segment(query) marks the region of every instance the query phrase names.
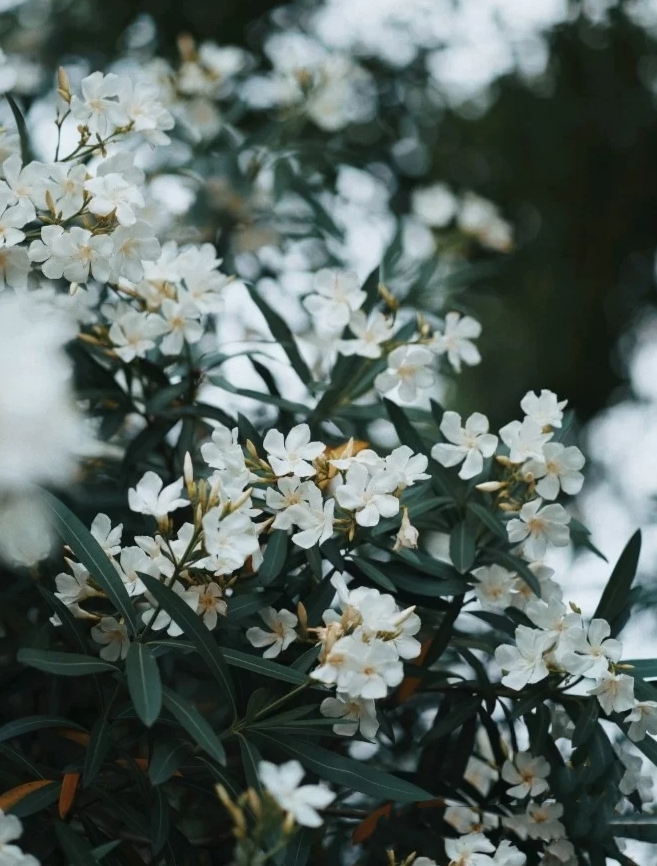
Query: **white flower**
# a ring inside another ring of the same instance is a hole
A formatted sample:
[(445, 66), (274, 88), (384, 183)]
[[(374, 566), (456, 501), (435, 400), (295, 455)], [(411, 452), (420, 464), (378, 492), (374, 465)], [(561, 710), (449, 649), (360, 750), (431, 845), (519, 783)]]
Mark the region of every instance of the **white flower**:
[(360, 288), (360, 282), (356, 273), (327, 269), (322, 269), (316, 273), (313, 282), (314, 293), (307, 296), (304, 301), (304, 306), (316, 320), (321, 329), (331, 331), (341, 331), (348, 323), (352, 313), (360, 308), (365, 300), (366, 294)]
[(500, 429), (500, 437), (510, 450), (509, 459), (514, 463), (522, 463), (529, 459), (543, 462), (545, 445), (553, 435), (549, 432), (544, 434), (542, 427), (532, 418), (527, 417), (521, 422), (516, 420), (511, 422)]
[(278, 766), (266, 761), (261, 761), (258, 767), (259, 778), (266, 789), (283, 810), (291, 815), (300, 826), (317, 827), (322, 824), (322, 819), (316, 810), (325, 808), (335, 799), (335, 795), (328, 788), (318, 785), (299, 785), (305, 772), (298, 761), (293, 760)]
[(0, 808), (0, 866), (39, 866), (38, 860), (30, 855), (24, 854), (22, 850), (17, 846), (10, 843), (16, 840), (22, 835), (23, 829), (21, 821), (13, 815), (6, 814)]
[(63, 603), (70, 607), (82, 600), (100, 595), (100, 593), (94, 589), (89, 584), (90, 575), (87, 569), (81, 564), (69, 559), (65, 559), (72, 572), (70, 575), (64, 572), (57, 575), (55, 579), (57, 590), (55, 596), (60, 599)]
[(455, 312), (451, 312), (446, 315), (444, 329), (442, 334), (435, 334), (432, 344), (433, 351), (440, 356), (446, 352), (449, 362), (456, 372), (460, 372), (462, 362), (469, 366), (477, 365), (482, 360), (479, 351), (472, 341), (481, 335), (481, 324), (471, 316), (463, 316)]
[(540, 479), (536, 487), (537, 493), (544, 498), (550, 500), (556, 499), (560, 489), (571, 496), (580, 492), (585, 478), (579, 470), (584, 466), (585, 459), (580, 449), (575, 446), (566, 447), (559, 443), (547, 443), (543, 449), (543, 461), (529, 460), (522, 468), (523, 474), (532, 476), (536, 479)]
[(241, 510), (235, 511), (223, 517), (222, 508), (214, 508), (209, 510), (203, 518), (204, 539), (205, 547), (210, 556), (204, 563), (206, 567), (211, 569), (215, 574), (229, 574), (243, 566), (249, 556), (256, 556), (259, 552), (259, 547), (256, 527), (247, 513)]
[(134, 225), (137, 219), (135, 211), (143, 207), (145, 203), (142, 194), (136, 186), (130, 183), (118, 173), (110, 173), (87, 180), (84, 185), (85, 189), (91, 196), (87, 206), (90, 212), (104, 218), (114, 213), (120, 225), (129, 226)]
[(104, 75), (98, 71), (93, 73), (81, 81), (82, 99), (75, 94), (70, 103), (72, 117), (89, 128), (92, 133), (96, 133), (104, 138), (113, 133), (116, 128), (126, 124), (128, 119), (123, 106), (119, 104), (117, 99), (122, 83), (118, 75), (111, 73)]
[(608, 672), (602, 676), (593, 689), (588, 690), (587, 694), (596, 695), (603, 710), (608, 715), (614, 712), (622, 712), (634, 709), (634, 678), (625, 674), (616, 674)]
[(10, 247), (0, 247), (0, 292), (8, 286), (12, 288), (20, 289), (26, 287), (28, 282), (28, 275), (32, 269), (31, 268), (28, 252), (25, 248), (16, 246)]
[(635, 701), (630, 713), (626, 716), (625, 721), (631, 723), (628, 732), (629, 738), (635, 742), (642, 740), (648, 732), (653, 735), (657, 734), (657, 702), (648, 700), (646, 701)]
[(325, 445), (318, 441), (310, 442), (310, 427), (306, 424), (301, 424), (292, 428), (285, 438), (278, 430), (272, 429), (265, 436), (263, 444), (273, 471), (280, 476), (286, 475), (291, 473), (299, 477), (308, 477), (314, 475), (316, 470), (310, 462), (319, 456), (325, 449)]
[(130, 642), (125, 624), (120, 623), (113, 617), (102, 617), (99, 623), (91, 629), (91, 636), (95, 642), (104, 646), (99, 653), (100, 657), (108, 661), (114, 662), (120, 658), (125, 659), (129, 648)]
[(131, 309), (127, 309), (110, 327), (109, 336), (115, 348), (116, 353), (125, 363), (129, 363), (137, 357), (144, 357), (149, 350), (155, 347), (155, 339), (161, 335), (163, 331), (162, 321), (158, 316)]
[(388, 369), (375, 377), (375, 386), (381, 393), (387, 393), (399, 386), (398, 392), (400, 399), (411, 402), (416, 398), (418, 389), (427, 389), (435, 382), (435, 373), (429, 368), (433, 361), (433, 356), (430, 350), (425, 347), (417, 345), (405, 345), (394, 349), (388, 356)]
[(544, 557), (549, 543), (559, 547), (567, 546), (570, 539), (568, 524), (570, 517), (563, 507), (557, 504), (551, 504), (542, 507), (542, 500), (538, 498), (523, 505), (519, 513), (519, 517), (510, 520), (506, 527), (510, 543), (524, 542), (523, 551), (528, 558), (536, 560)]
[(48, 166), (49, 178), (42, 195), (36, 200), (36, 204), (44, 210), (47, 206), (45, 192), (49, 192), (55, 204), (57, 212), (61, 214), (62, 218), (68, 219), (82, 210), (84, 199), (84, 184), (88, 176), (86, 166), (82, 164), (55, 163)]
[(336, 734), (346, 736), (352, 736), (359, 730), (363, 737), (370, 740), (375, 738), (379, 725), (376, 715), (376, 706), (373, 700), (350, 698), (337, 693), (336, 697), (326, 697), (319, 706), (322, 714), (330, 718), (337, 718), (343, 720), (332, 727)]
[[(52, 245), (53, 257), (48, 263), (48, 274), (44, 265), (43, 270), (45, 275), (54, 278), (63, 277), (72, 282), (85, 282), (90, 275), (99, 282), (104, 283), (110, 278), (110, 259), (113, 247), (112, 239), (106, 235), (93, 235), (88, 230), (75, 226), (55, 238)], [(45, 228), (41, 231), (44, 236)]]
[(595, 680), (607, 674), (610, 662), (618, 662), (622, 654), (622, 642), (609, 638), (611, 630), (609, 623), (603, 619), (593, 619), (590, 624), (587, 635), (583, 629), (569, 629), (563, 639), (565, 651), (560, 653), (559, 661), (571, 674), (584, 676)]
[(289, 510), (290, 515), (300, 530), (292, 536), (292, 541), (298, 546), (304, 549), (308, 549), (316, 545), (321, 545), (333, 535), (335, 500), (330, 498), (323, 503), (319, 489), (315, 487), (310, 493), (307, 505), (299, 504), (292, 506)]
[(99, 513), (94, 519), (90, 529), (91, 534), (103, 549), (107, 555), (111, 557), (119, 554), (121, 549), (121, 543), (123, 524), (120, 524), (112, 528), (110, 518), (103, 513)]
[(142, 573), (153, 574), (153, 562), (143, 550), (137, 546), (123, 548), (121, 552), (119, 562), (114, 562), (114, 565), (121, 579), (125, 586), (129, 596), (142, 595), (145, 591), (145, 587), (140, 577)]
[(542, 655), (551, 647), (553, 640), (549, 634), (524, 626), (518, 626), (515, 633), (516, 646), (506, 644), (499, 646), (495, 651), (496, 662), (505, 674), (502, 678), (502, 684), (519, 691), (528, 684), (538, 682), (547, 676), (549, 672)]
[(498, 612), (510, 606), (516, 593), (515, 586), (516, 576), (500, 566), (494, 563), (493, 565), (476, 568), (472, 573), (477, 579), (474, 589), (475, 594), (484, 610)]
[(203, 324), (199, 321), (200, 314), (194, 304), (184, 298), (177, 301), (165, 298), (162, 302), (160, 311), (163, 321), (162, 330), (165, 335), (160, 345), (162, 353), (176, 356), (182, 352), (184, 342), (195, 344), (200, 340), (203, 334)]
[(270, 606), (260, 612), (260, 616), (269, 627), (271, 631), (266, 631), (259, 627), (249, 628), (245, 635), (254, 648), (268, 647), (262, 655), (266, 658), (275, 658), (292, 643), (297, 639), (295, 628), (298, 622), (297, 616), (288, 611), (283, 609), (278, 612)]
[(374, 639), (366, 643), (356, 634), (340, 638), (333, 646), (323, 664), (311, 673), (311, 677), (327, 684), (335, 683), (338, 690), (350, 697), (372, 699), (385, 698), (389, 687), (397, 687), (403, 679), (403, 668), (396, 649), (391, 642)]
[(541, 839), (545, 841), (549, 841), (565, 836), (565, 826), (558, 820), (563, 814), (563, 807), (560, 803), (552, 802), (545, 802), (540, 804), (530, 803), (527, 807), (526, 816), (527, 820), (526, 829), (528, 836), (532, 839)]
[(158, 519), (166, 518), (171, 511), (190, 504), (181, 497), (183, 482), (182, 478), (163, 488), (163, 481), (155, 472), (147, 471), (134, 489), (130, 488), (128, 492), (129, 507), (132, 511), (152, 516)]
[[(167, 628), (167, 634), (172, 637), (177, 637), (183, 634), (183, 629), (175, 622), (167, 611), (160, 608), (156, 600), (150, 593), (146, 592), (145, 596), (151, 606), (151, 609), (144, 611), (141, 617), (143, 622), (155, 631)], [(181, 598), (183, 602), (189, 606), (192, 611), (196, 612), (199, 599), (199, 595), (187, 589), (177, 580), (170, 588), (173, 592)]]
[(244, 465), (244, 458), (242, 449), (238, 442), (238, 428), (231, 430), (219, 423), (213, 432), (211, 442), (204, 443), (201, 447), (201, 453), (206, 463), (213, 468), (223, 470), (235, 466), (241, 469)]
[(450, 860), (450, 866), (492, 866), (494, 860), (487, 854), (495, 851), (495, 847), (482, 833), (472, 833), (457, 839), (445, 839), (445, 851)]
[(556, 394), (548, 390), (543, 389), (538, 396), (533, 392), (527, 392), (520, 402), (520, 406), (527, 416), (533, 420), (536, 424), (542, 428), (547, 427), (561, 427), (563, 418), (563, 410), (567, 403), (567, 400), (559, 401)]
[(523, 866), (526, 862), (526, 855), (505, 839), (501, 843), (494, 855), (493, 860), (496, 866)]
[(438, 183), (427, 187), (416, 188), (411, 194), (411, 204), (412, 212), (423, 222), (430, 227), (441, 228), (447, 225), (454, 218), (457, 207), (457, 199), (445, 184)]
[[(431, 476), (425, 472), (428, 465), (428, 458), (422, 454), (414, 454), (411, 448), (406, 445), (401, 445), (393, 450), (384, 460), (383, 468), (389, 473), (396, 475), (397, 487), (403, 489), (413, 485), (416, 481), (428, 480)], [(374, 476), (375, 471), (370, 470)]]
[(466, 192), (461, 201), (457, 218), (457, 222), (461, 231), (476, 238), (483, 245), (501, 252), (508, 252), (512, 246), (512, 234), (510, 225), (500, 217), (498, 209), (493, 203), (471, 192)]
[(544, 848), (544, 856), (541, 862), (541, 866), (578, 866), (579, 861), (572, 843), (565, 839), (562, 839), (552, 842)]
[(190, 297), (201, 313), (215, 314), (221, 311), (224, 305), (221, 293), (229, 281), (229, 277), (217, 270), (223, 261), (216, 258), (216, 250), (214, 245), (208, 243), (200, 246), (191, 246), (182, 251), (177, 262), (180, 278), (183, 282)]
[(154, 261), (159, 257), (161, 250), (159, 242), (155, 236), (153, 228), (147, 223), (142, 220), (138, 220), (133, 226), (119, 226), (111, 236), (113, 243), (112, 269), (116, 279), (123, 277), (133, 282), (137, 282), (142, 278), (144, 271), (144, 261)]
[(32, 162), (23, 167), (20, 155), (14, 154), (2, 164), (2, 170), (6, 183), (10, 188), (16, 202), (23, 207), (29, 221), (34, 220), (37, 214), (33, 203), (41, 201), (49, 176), (49, 166), (36, 162)]
[(160, 96), (160, 88), (153, 82), (144, 77), (134, 81), (126, 76), (122, 76), (118, 94), (121, 107), (135, 132), (140, 132), (151, 145), (166, 145), (170, 140), (164, 131), (173, 128), (174, 124), (173, 116), (163, 105)]
[(204, 623), (210, 631), (216, 627), (218, 615), (226, 616), (227, 610), (227, 605), (223, 597), (223, 593), (220, 587), (214, 581), (208, 584), (189, 587), (189, 591), (198, 595), (198, 600), (197, 611), (202, 618)]
[(310, 493), (315, 488), (319, 494), (319, 503), (321, 508), (322, 501), (321, 492), (312, 481), (303, 481), (295, 476), (283, 476), (277, 480), (278, 491), (269, 486), (265, 492), (265, 500), (267, 507), (274, 511), (278, 512), (272, 525), (273, 529), (290, 529), (295, 523), (293, 514), (290, 510), (292, 506), (297, 505), (308, 506)]
[(450, 444), (438, 443), (433, 446), (431, 456), (445, 467), (455, 466), (463, 462), (458, 476), (466, 480), (480, 474), (483, 469), (483, 458), (491, 457), (495, 452), (498, 441), (497, 436), (489, 433), (488, 419), (482, 413), (474, 413), (466, 420), (465, 427), (461, 427), (461, 418), (458, 413), (446, 410), (441, 421), (440, 430)]
[(380, 358), (383, 352), (381, 345), (391, 339), (392, 327), (388, 319), (380, 311), (373, 311), (368, 317), (363, 311), (359, 310), (352, 314), (348, 326), (357, 339), (338, 340), (336, 346), (339, 353), (346, 356), (357, 355), (363, 357), (374, 359)]
[(509, 796), (519, 799), (527, 797), (536, 797), (548, 790), (548, 784), (546, 780), (550, 772), (550, 764), (544, 757), (535, 757), (528, 751), (517, 753), (513, 761), (507, 760), (504, 764), (501, 772), (502, 778), (513, 786), (506, 791)]
[(378, 524), (380, 517), (393, 517), (399, 512), (399, 499), (391, 494), (397, 488), (397, 480), (394, 473), (378, 472), (372, 477), (364, 465), (355, 463), (347, 470), (344, 484), (336, 489), (335, 496), (340, 506), (345, 509), (355, 511), (355, 518), (357, 523), (362, 526), (374, 526)]

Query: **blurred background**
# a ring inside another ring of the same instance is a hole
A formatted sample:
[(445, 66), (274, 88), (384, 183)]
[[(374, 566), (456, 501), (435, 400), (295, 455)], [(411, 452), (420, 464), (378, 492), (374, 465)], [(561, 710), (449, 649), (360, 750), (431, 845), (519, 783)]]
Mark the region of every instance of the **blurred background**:
[[(598, 544), (612, 561), (637, 524), (651, 527), (657, 486), (657, 295), (655, 291), (655, 252), (657, 248), (657, 0), (397, 0), (326, 0), (285, 5), (269, 0), (112, 0), (0, 0), (1, 45), (10, 60), (2, 87), (19, 94), (30, 119), (37, 117), (40, 94), (52, 84), (56, 68), (106, 69), (120, 57), (144, 63), (156, 55), (176, 63), (182, 33), (197, 41), (240, 46), (260, 56), (272, 31), (301, 30), (329, 49), (352, 56), (378, 81), (379, 109), (376, 120), (362, 118), (343, 135), (347, 146), (381, 148), (398, 170), (390, 199), (393, 209), (409, 210), (417, 185), (441, 184), (442, 195), (470, 191), (495, 204), (514, 238), (469, 249), (468, 266), (452, 284), (463, 305), (483, 323), (482, 364), (464, 371), (451, 401), (464, 411), (483, 410), (497, 427), (517, 415), (518, 401), (527, 390), (551, 388), (574, 409), (591, 466), (588, 486), (579, 507)], [(413, 283), (414, 302), (430, 311), (439, 277)], [(595, 595), (607, 572), (583, 557), (577, 567)], [(657, 553), (657, 536), (648, 527), (647, 599)], [(442, 217), (432, 214), (424, 222), (440, 229)], [(342, 192), (357, 199), (346, 176)], [(449, 234), (441, 242), (448, 257), (452, 249)], [(211, 232), (221, 229), (223, 217), (215, 215)]]

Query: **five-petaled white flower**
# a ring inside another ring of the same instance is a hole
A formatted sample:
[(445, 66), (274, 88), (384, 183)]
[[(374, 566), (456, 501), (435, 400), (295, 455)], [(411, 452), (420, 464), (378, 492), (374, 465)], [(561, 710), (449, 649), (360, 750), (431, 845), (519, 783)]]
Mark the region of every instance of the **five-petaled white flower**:
[(388, 369), (375, 377), (375, 386), (381, 393), (387, 393), (398, 387), (398, 395), (402, 400), (410, 402), (416, 398), (418, 390), (429, 388), (435, 382), (435, 375), (430, 366), (433, 362), (433, 357), (431, 351), (425, 347), (417, 345), (404, 345), (394, 349), (387, 358)]
[(293, 474), (299, 477), (311, 477), (316, 471), (310, 461), (316, 459), (325, 449), (325, 445), (318, 441), (310, 442), (310, 427), (306, 424), (301, 424), (292, 428), (285, 438), (281, 432), (275, 429), (269, 430), (264, 439), (263, 444), (273, 470), (279, 476)]
[(505, 445), (509, 448), (509, 459), (514, 463), (522, 463), (527, 460), (531, 459), (543, 462), (545, 445), (550, 439), (553, 433), (543, 432), (543, 428), (532, 418), (527, 417), (521, 422), (516, 420), (509, 423), (500, 429), (500, 436)]
[(298, 622), (297, 616), (288, 611), (283, 609), (277, 612), (274, 608), (270, 607), (260, 611), (260, 616), (269, 627), (271, 631), (266, 631), (259, 627), (249, 628), (246, 633), (246, 637), (255, 648), (268, 647), (263, 653), (264, 658), (273, 658), (277, 656), (291, 644), (297, 637), (295, 629)]
[(520, 405), (525, 414), (537, 423), (541, 427), (561, 427), (563, 418), (563, 410), (567, 403), (567, 400), (559, 401), (556, 394), (550, 390), (542, 389), (539, 396), (534, 392), (527, 392), (520, 402)]
[(581, 628), (569, 629), (563, 639), (564, 651), (560, 652), (559, 661), (571, 674), (584, 676), (595, 680), (607, 674), (610, 662), (618, 662), (622, 654), (622, 642), (609, 638), (611, 631), (609, 624), (605, 619), (592, 619), (587, 633)]
[(103, 513), (99, 513), (94, 519), (90, 529), (91, 534), (100, 545), (108, 556), (112, 557), (119, 555), (121, 548), (121, 540), (123, 528), (123, 524), (119, 524), (112, 529), (110, 518)]
[(529, 475), (536, 479), (540, 479), (536, 486), (537, 493), (545, 499), (552, 500), (556, 499), (560, 490), (570, 495), (578, 494), (583, 485), (584, 477), (580, 471), (584, 465), (585, 459), (580, 449), (575, 446), (566, 447), (559, 443), (549, 442), (543, 446), (543, 460), (530, 460), (522, 466), (522, 470), (525, 476)]
[(433, 351), (439, 355), (446, 354), (449, 362), (456, 372), (460, 372), (462, 362), (470, 366), (477, 365), (482, 360), (478, 349), (472, 341), (481, 335), (481, 326), (479, 322), (470, 316), (462, 316), (456, 312), (451, 312), (446, 315), (443, 334), (435, 334), (432, 344)]
[(473, 413), (467, 420), (464, 427), (461, 426), (461, 417), (457, 412), (445, 411), (439, 428), (449, 443), (437, 443), (433, 446), (431, 456), (442, 465), (448, 467), (463, 463), (458, 475), (465, 480), (472, 478), (481, 473), (483, 469), (483, 458), (491, 457), (495, 452), (498, 441), (497, 436), (489, 433), (489, 425), (487, 417), (480, 413)]
[(130, 488), (128, 492), (129, 507), (132, 511), (152, 516), (158, 519), (164, 518), (172, 511), (190, 504), (182, 497), (183, 479), (177, 480), (164, 488), (162, 479), (155, 472), (147, 471), (134, 489)]
[(320, 710), (323, 715), (342, 720), (334, 725), (333, 730), (337, 735), (352, 736), (358, 731), (367, 739), (374, 740), (379, 726), (376, 714), (376, 706), (374, 700), (359, 698), (353, 698), (337, 693), (335, 697), (326, 697), (320, 705)]
[(227, 605), (223, 597), (223, 593), (220, 587), (214, 582), (205, 585), (191, 586), (189, 591), (198, 595), (198, 599), (197, 612), (209, 630), (213, 630), (216, 627), (218, 615), (226, 616), (227, 610)]
[(318, 785), (300, 785), (304, 775), (304, 771), (299, 761), (293, 760), (278, 766), (268, 761), (261, 761), (258, 767), (258, 775), (263, 785), (276, 802), (286, 813), (290, 814), (300, 826), (317, 827), (322, 824), (322, 818), (316, 810), (327, 807), (335, 798), (335, 794), (325, 787)]
[(358, 310), (352, 314), (349, 323), (349, 327), (356, 339), (345, 339), (337, 341), (337, 349), (340, 354), (347, 356), (357, 355), (365, 358), (377, 359), (381, 357), (383, 350), (381, 344), (391, 339), (392, 327), (389, 321), (381, 312), (373, 311), (368, 318), (363, 311)]
[(482, 833), (471, 833), (458, 839), (445, 839), (445, 851), (450, 860), (450, 866), (494, 866), (494, 860), (488, 854), (495, 851), (495, 847)]
[(630, 713), (626, 716), (625, 721), (630, 723), (628, 734), (629, 738), (635, 742), (639, 741), (645, 737), (647, 732), (653, 735), (657, 734), (657, 702), (649, 700), (640, 701), (635, 700), (634, 705)]
[(528, 684), (538, 682), (548, 675), (548, 669), (543, 657), (544, 653), (550, 648), (555, 641), (549, 634), (537, 629), (533, 629), (526, 626), (518, 626), (515, 633), (515, 646), (508, 644), (500, 645), (495, 651), (495, 660), (504, 673), (502, 684), (519, 691)]
[(91, 629), (91, 636), (96, 643), (103, 645), (99, 653), (100, 657), (108, 661), (114, 662), (120, 658), (125, 660), (129, 647), (130, 643), (126, 627), (123, 623), (119, 623), (114, 617), (102, 617), (98, 624)]
[(516, 753), (514, 761), (508, 760), (503, 765), (501, 775), (504, 780), (513, 786), (506, 791), (509, 796), (519, 799), (527, 797), (536, 797), (548, 790), (548, 783), (546, 779), (550, 772), (550, 763), (541, 756), (535, 757), (528, 751)]
[(634, 678), (625, 674), (616, 674), (608, 671), (600, 679), (592, 689), (588, 690), (588, 694), (596, 695), (603, 710), (607, 715), (613, 712), (622, 712), (634, 709)]
[(380, 517), (393, 517), (399, 512), (399, 499), (391, 494), (397, 488), (397, 479), (394, 473), (378, 472), (372, 477), (367, 468), (361, 464), (355, 463), (347, 470), (344, 484), (336, 489), (335, 496), (340, 506), (345, 509), (354, 511), (356, 522), (362, 526), (374, 526), (378, 524)]
[(360, 308), (365, 300), (366, 294), (360, 288), (360, 282), (356, 273), (348, 271), (342, 271), (327, 269), (322, 269), (316, 273), (313, 282), (314, 293), (307, 296), (304, 301), (304, 306), (317, 321), (320, 329), (334, 332), (342, 330), (350, 320), (351, 314)]
[(506, 527), (510, 543), (523, 542), (523, 551), (529, 559), (538, 560), (544, 557), (549, 543), (559, 547), (568, 545), (570, 537), (568, 525), (570, 517), (563, 507), (557, 504), (542, 505), (542, 500), (538, 498), (524, 504), (519, 513), (519, 517), (510, 520)]

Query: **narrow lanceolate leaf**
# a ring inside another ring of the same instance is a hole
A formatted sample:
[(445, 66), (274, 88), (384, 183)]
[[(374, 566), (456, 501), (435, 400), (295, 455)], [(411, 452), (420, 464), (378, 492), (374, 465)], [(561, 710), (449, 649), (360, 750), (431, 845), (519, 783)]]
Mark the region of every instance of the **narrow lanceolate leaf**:
[(507, 541), (508, 537), (507, 531), (504, 525), (497, 515), (487, 508), (486, 506), (476, 502), (468, 501), (467, 508), (492, 532), (503, 541)]
[(171, 690), (163, 687), (163, 705), (176, 719), (179, 723), (195, 741), (201, 747), (213, 758), (221, 764), (225, 765), (226, 760), (225, 749), (210, 725), (193, 706), (179, 695)]
[(72, 866), (92, 866), (98, 862), (94, 856), (92, 850), (91, 845), (68, 824), (58, 821), (55, 825), (55, 832), (59, 843), (68, 863)]
[(628, 815), (616, 820), (610, 821), (608, 825), (610, 831), (614, 837), (630, 838), (650, 843), (657, 843), (657, 817), (653, 815)]
[(166, 611), (194, 644), (198, 652), (202, 656), (216, 679), (222, 686), (235, 716), (236, 710), (235, 695), (227, 664), (219, 646), (198, 615), (168, 587), (149, 575), (142, 574), (141, 578), (147, 588), (158, 602)]
[(302, 672), (253, 654), (227, 648), (222, 648), (222, 652), (228, 665), (237, 667), (261, 674), (266, 677), (298, 685), (308, 682), (309, 678)]
[(116, 570), (99, 544), (84, 525), (63, 503), (44, 490), (42, 496), (51, 513), (53, 525), (65, 543), (69, 545), (78, 560), (86, 567), (93, 579), (101, 588), (124, 617), (128, 626), (136, 634), (139, 629), (139, 622), (127, 591)]
[(283, 569), (285, 562), (288, 546), (288, 534), (286, 530), (274, 530), (268, 538), (262, 563), (258, 571), (259, 578), (263, 585), (267, 585), (277, 578)]
[(437, 719), (433, 727), (428, 731), (423, 740), (423, 745), (445, 736), (453, 731), (478, 712), (482, 702), (480, 697), (473, 697), (463, 702), (446, 715), (441, 718)]
[(176, 772), (178, 767), (190, 752), (190, 748), (189, 744), (183, 741), (175, 741), (173, 742), (158, 742), (155, 746), (149, 766), (148, 773), (152, 785), (158, 785), (163, 784), (169, 780)]
[(474, 534), (472, 530), (466, 521), (462, 521), (455, 526), (450, 535), (450, 557), (456, 568), (462, 575), (470, 569), (474, 562), (476, 553), (476, 546)]
[(169, 834), (170, 821), (169, 820), (169, 804), (162, 790), (157, 787), (153, 789), (153, 800), (151, 816), (151, 842), (153, 853), (156, 855), (161, 851), (165, 844)]
[(299, 828), (288, 845), (287, 847), (284, 866), (306, 866), (311, 852), (313, 834), (311, 828)]
[(43, 780), (43, 779), (22, 784), (11, 789), (0, 795), (0, 809), (7, 811), (12, 808), (29, 794), (46, 786), (53, 784), (53, 780)]
[(80, 654), (25, 648), (21, 648), (17, 654), (17, 660), (27, 666), (49, 673), (66, 676), (79, 676), (97, 673), (109, 672), (116, 673), (118, 668), (109, 662)]
[(629, 593), (637, 570), (641, 547), (641, 533), (638, 529), (627, 544), (614, 568), (593, 617), (605, 619), (610, 623), (613, 636), (618, 632), (620, 623), (613, 622), (619, 619), (628, 602)]
[(416, 453), (426, 453), (427, 449), (419, 434), (415, 429), (403, 410), (396, 404), (387, 398), (383, 398), (384, 406), (402, 444), (407, 445)]
[(255, 288), (248, 286), (251, 298), (262, 314), (274, 338), (281, 346), (285, 352), (293, 368), (303, 383), (309, 385), (312, 381), (312, 375), (306, 363), (300, 353), (293, 335), (283, 318), (269, 306), (259, 294)]
[(275, 746), (300, 762), (322, 778), (353, 791), (357, 791), (376, 798), (401, 802), (418, 802), (432, 799), (434, 795), (411, 783), (361, 762), (298, 739), (281, 735), (275, 738), (259, 731), (256, 738)]
[(54, 728), (72, 728), (78, 731), (85, 731), (86, 729), (74, 723), (63, 717), (36, 715), (10, 722), (0, 728), (0, 743), (7, 740), (29, 733), (39, 730)]
[(129, 692), (138, 716), (147, 727), (152, 726), (159, 716), (162, 704), (162, 688), (158, 665), (156, 660), (148, 647), (135, 641), (130, 646), (126, 659), (126, 673)]
[(87, 787), (94, 780), (100, 769), (106, 757), (109, 747), (109, 739), (110, 727), (107, 719), (103, 716), (96, 721), (92, 729), (90, 738), (86, 753), (83, 774), (83, 787)]

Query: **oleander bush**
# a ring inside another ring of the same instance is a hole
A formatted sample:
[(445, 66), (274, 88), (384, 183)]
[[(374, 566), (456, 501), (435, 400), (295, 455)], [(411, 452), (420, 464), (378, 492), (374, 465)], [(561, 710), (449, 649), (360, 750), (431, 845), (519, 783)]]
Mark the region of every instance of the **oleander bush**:
[[(419, 181), (410, 196), (398, 193), (397, 174), (424, 171), (408, 162), (432, 130), (440, 102), (418, 70), (369, 65), (293, 29), (270, 33), (264, 57), (182, 36), (179, 61), (121, 59), (108, 71), (59, 70), (55, 93), (43, 97), (37, 121), (20, 94), (6, 94), (13, 124), (0, 133), (0, 493), (0, 786), (0, 864), (279, 864), (381, 864), (413, 866), (631, 865), (623, 839), (657, 840), (657, 819), (644, 763), (657, 763), (657, 659), (626, 660), (619, 635), (630, 617), (641, 541), (637, 532), (613, 567), (595, 550), (573, 500), (585, 480), (573, 411), (549, 389), (526, 393), (514, 418), (494, 432), (479, 411), (465, 417), (441, 405), (464, 367), (484, 363), (476, 346), (481, 327), (467, 306), (467, 283), (513, 247), (513, 229), (494, 205), (471, 192)], [(544, 559), (569, 544), (594, 551), (608, 580), (593, 618), (587, 619)], [(405, 129), (409, 147), (393, 149)]]

